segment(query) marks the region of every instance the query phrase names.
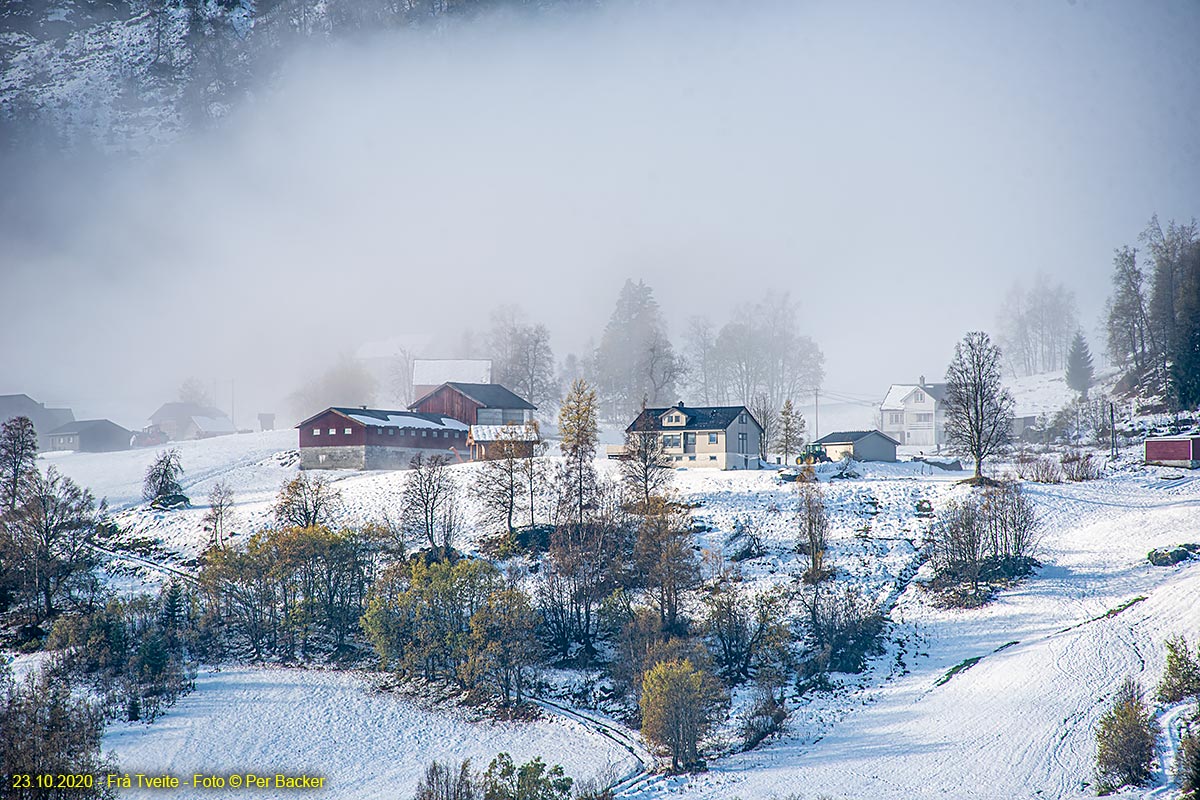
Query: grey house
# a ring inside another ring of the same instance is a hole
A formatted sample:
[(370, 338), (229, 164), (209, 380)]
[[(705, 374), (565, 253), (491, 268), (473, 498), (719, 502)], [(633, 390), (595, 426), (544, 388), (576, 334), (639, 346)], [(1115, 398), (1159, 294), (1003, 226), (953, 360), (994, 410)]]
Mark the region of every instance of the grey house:
[(897, 458), (897, 447), (900, 443), (891, 437), (877, 430), (866, 431), (842, 431), (831, 433), (818, 439), (814, 444), (823, 446), (827, 455), (834, 460), (839, 460), (847, 455), (858, 461), (896, 462)]
[(71, 409), (63, 408), (47, 408), (44, 403), (36, 401), (24, 394), (0, 395), (0, 424), (11, 419), (23, 416), (31, 420), (37, 433), (39, 450), (52, 450), (49, 433), (53, 430), (75, 419)]
[(133, 436), (132, 432), (106, 419), (70, 422), (50, 432), (49, 437), (51, 450), (70, 450), (82, 452), (109, 452), (129, 449)]

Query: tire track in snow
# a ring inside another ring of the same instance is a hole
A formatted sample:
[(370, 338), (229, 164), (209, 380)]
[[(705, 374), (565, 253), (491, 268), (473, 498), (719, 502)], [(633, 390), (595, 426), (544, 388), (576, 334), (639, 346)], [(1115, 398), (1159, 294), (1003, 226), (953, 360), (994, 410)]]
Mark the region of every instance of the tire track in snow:
[(639, 765), (634, 771), (610, 784), (607, 788), (615, 795), (620, 796), (639, 788), (652, 778), (653, 757), (636, 738), (612, 724), (558, 703), (543, 699), (534, 699), (537, 705), (551, 713), (570, 718), (619, 745), (633, 756)]

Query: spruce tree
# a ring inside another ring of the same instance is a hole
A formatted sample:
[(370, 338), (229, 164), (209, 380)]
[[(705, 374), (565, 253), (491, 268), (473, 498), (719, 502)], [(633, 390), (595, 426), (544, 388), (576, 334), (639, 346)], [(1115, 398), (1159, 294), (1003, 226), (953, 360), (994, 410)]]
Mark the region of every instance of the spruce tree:
[(803, 416), (794, 407), (792, 401), (789, 397), (784, 403), (778, 418), (779, 427), (778, 446), (784, 457), (785, 463), (791, 463), (790, 457), (793, 452), (798, 452), (803, 444), (806, 423)]
[(573, 382), (559, 411), (559, 430), (561, 438), (561, 449), (566, 461), (566, 488), (571, 498), (572, 515), (578, 524), (582, 524), (585, 506), (594, 486), (595, 474), (592, 463), (598, 440), (597, 405), (596, 392), (581, 377)]
[(0, 500), (3, 504), (0, 510), (12, 511), (16, 509), (22, 490), (34, 470), (38, 447), (37, 434), (32, 422), (28, 417), (20, 416), (6, 421), (0, 429)]
[(1083, 399), (1087, 399), (1088, 391), (1092, 384), (1094, 376), (1094, 370), (1090, 350), (1084, 337), (1082, 331), (1076, 331), (1068, 356), (1065, 376), (1068, 386), (1072, 389), (1081, 393)]

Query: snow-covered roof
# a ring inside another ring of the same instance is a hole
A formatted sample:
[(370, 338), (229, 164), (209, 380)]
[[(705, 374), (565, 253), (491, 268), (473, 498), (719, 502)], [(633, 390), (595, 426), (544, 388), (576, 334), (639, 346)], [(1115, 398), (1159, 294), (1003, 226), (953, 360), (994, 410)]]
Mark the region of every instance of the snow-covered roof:
[(475, 425), (470, 427), (470, 436), (474, 442), (492, 442), (500, 440), (511, 441), (536, 441), (540, 438), (537, 430), (529, 425)]
[(451, 382), (480, 383), (487, 384), (492, 382), (492, 361), (487, 359), (414, 359), (413, 364), (413, 385), (418, 386), (439, 386), (444, 383)]
[(334, 409), (355, 421), (365, 425), (384, 428), (443, 429), (466, 431), (469, 426), (448, 416), (401, 411), (383, 411), (371, 409)]
[(880, 406), (881, 410), (904, 410), (903, 400), (915, 390), (920, 389), (939, 402), (944, 398), (946, 384), (930, 384), (892, 384)]
[(228, 417), (224, 416), (215, 417), (207, 416), (193, 415), (191, 419), (193, 423), (200, 432), (211, 434), (236, 433), (236, 429), (233, 423)]

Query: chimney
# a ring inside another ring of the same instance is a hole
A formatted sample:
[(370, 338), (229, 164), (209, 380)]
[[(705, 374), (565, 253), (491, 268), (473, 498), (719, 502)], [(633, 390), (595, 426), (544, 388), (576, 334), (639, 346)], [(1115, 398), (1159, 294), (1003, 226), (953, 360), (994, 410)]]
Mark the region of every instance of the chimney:
[(926, 376), (922, 375), (919, 378), (919, 383), (920, 387), (924, 388), (925, 386), (925, 377)]
[(681, 399), (677, 404), (677, 408), (682, 409), (684, 408), (684, 403)]

